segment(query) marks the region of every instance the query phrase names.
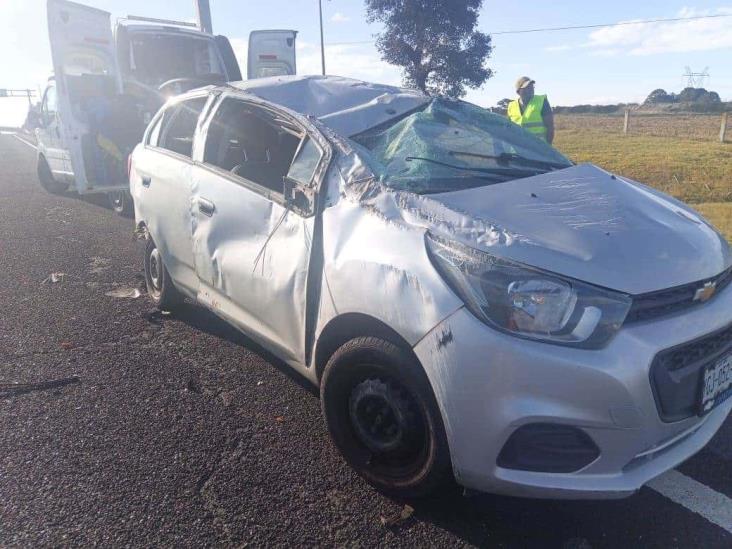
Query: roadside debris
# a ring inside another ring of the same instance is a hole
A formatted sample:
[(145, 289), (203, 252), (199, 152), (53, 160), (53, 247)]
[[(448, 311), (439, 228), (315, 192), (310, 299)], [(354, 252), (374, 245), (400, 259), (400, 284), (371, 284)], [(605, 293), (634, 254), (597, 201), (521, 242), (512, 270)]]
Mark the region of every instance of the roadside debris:
[(265, 383), (262, 381), (257, 381), (257, 385), (256, 383), (257, 386), (261, 386)]
[(117, 298), (125, 298), (134, 299), (139, 298), (142, 294), (138, 288), (122, 287), (106, 292), (105, 293), (106, 296)]
[(53, 284), (63, 282), (66, 276), (66, 273), (60, 272), (52, 272), (48, 277), (41, 282), (41, 284), (45, 284), (49, 283)]
[(414, 508), (406, 503), (401, 511), (387, 517), (381, 516), (380, 519), (382, 526), (389, 528), (397, 525), (411, 518), (414, 512)]
[(73, 349), (74, 346), (72, 342), (66, 340), (59, 342), (60, 347), (65, 350), (69, 350)]
[(111, 261), (110, 259), (97, 256), (90, 257), (89, 268), (89, 273), (94, 274), (100, 274), (104, 272), (111, 267)]
[(71, 384), (80, 383), (80, 378), (77, 376), (71, 376), (71, 377), (54, 380), (31, 383), (0, 383), (0, 397), (13, 396), (27, 393), (37, 391), (53, 389), (63, 387)]

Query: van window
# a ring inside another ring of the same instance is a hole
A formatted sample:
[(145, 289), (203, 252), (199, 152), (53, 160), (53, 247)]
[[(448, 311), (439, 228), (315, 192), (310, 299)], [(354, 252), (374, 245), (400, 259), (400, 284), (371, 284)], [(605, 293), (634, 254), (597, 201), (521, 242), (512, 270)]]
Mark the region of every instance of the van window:
[(204, 162), (278, 193), (283, 194), (283, 178), (288, 172), (302, 138), (274, 121), (267, 112), (236, 99), (225, 99), (215, 114), (209, 127), (204, 155)]
[(66, 53), (63, 60), (63, 72), (74, 117), (93, 125), (97, 123), (94, 119), (103, 118), (108, 115), (114, 97), (117, 91), (116, 79), (113, 75), (113, 62), (104, 51), (89, 47), (90, 48), (74, 48)]
[(57, 102), (56, 85), (49, 85), (46, 92), (42, 109), (43, 113), (48, 114), (55, 113), (57, 110)]
[(180, 78), (200, 78), (215, 75), (225, 76), (225, 70), (221, 65), (215, 40), (192, 36), (181, 33), (138, 32), (131, 35), (129, 55), (130, 74), (139, 82), (156, 87), (170, 80)]
[(192, 154), (193, 140), (198, 121), (199, 116), (207, 101), (207, 97), (203, 96), (181, 102), (170, 110), (170, 117), (167, 111), (163, 117), (162, 126), (163, 124), (162, 137), (159, 142), (158, 146), (181, 155), (191, 158)]

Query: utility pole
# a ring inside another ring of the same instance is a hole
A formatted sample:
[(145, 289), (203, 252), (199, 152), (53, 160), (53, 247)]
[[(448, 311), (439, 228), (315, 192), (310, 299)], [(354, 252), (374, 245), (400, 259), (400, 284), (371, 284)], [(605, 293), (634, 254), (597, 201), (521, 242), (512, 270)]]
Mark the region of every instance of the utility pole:
[(318, 0), (319, 4), (320, 33), (321, 49), (321, 55), (322, 75), (326, 75), (325, 61), (324, 42), (323, 27), (322, 4), (322, 0)]
[(199, 28), (204, 32), (211, 34), (213, 34), (212, 27), (211, 11), (210, 10), (209, 0), (195, 0), (198, 23)]

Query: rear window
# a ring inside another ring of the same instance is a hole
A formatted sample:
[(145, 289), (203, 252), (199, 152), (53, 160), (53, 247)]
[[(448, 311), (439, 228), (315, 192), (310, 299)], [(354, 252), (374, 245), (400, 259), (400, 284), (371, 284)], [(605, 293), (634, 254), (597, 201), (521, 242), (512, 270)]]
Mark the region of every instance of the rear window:
[[(170, 109), (162, 117), (160, 136), (157, 140), (157, 146), (189, 158), (192, 157), (193, 140), (199, 117), (207, 101), (207, 96), (183, 101)], [(150, 136), (152, 141), (152, 134), (157, 130), (153, 129)]]
[(142, 32), (131, 34), (129, 54), (130, 74), (139, 82), (156, 87), (170, 80), (180, 78), (200, 78), (215, 75), (225, 76), (225, 71), (220, 62), (216, 42), (211, 39), (181, 34)]

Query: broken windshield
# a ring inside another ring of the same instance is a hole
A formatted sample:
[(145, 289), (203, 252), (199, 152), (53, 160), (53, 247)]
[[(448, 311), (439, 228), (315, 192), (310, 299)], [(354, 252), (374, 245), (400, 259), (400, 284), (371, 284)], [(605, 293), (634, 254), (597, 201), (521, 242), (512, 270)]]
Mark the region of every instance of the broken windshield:
[(195, 78), (213, 75), (224, 75), (224, 70), (221, 66), (217, 53), (217, 49), (213, 40), (180, 34), (166, 34), (147, 32), (139, 32), (132, 35), (130, 53), (130, 68), (132, 76), (138, 81), (150, 86), (158, 86), (170, 80), (180, 78)]
[(571, 162), (548, 144), (527, 132), (503, 117), (466, 102), (441, 99), (434, 99), (421, 110), (388, 124), (365, 132), (353, 138), (370, 167), (383, 183), (395, 189), (425, 194), (468, 188), (521, 178), (571, 166)]

